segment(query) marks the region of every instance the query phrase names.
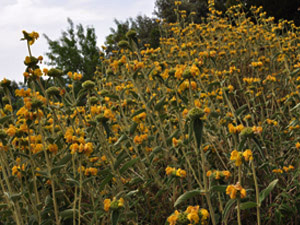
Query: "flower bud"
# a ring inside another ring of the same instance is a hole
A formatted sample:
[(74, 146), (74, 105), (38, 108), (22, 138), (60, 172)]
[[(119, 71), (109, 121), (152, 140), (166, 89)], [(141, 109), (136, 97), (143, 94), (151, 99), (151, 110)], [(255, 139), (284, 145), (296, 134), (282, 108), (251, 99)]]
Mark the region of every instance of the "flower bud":
[(34, 109), (42, 108), (43, 104), (43, 102), (41, 100), (37, 99), (33, 99), (31, 103), (33, 104), (31, 106), (33, 110)]
[(98, 103), (98, 98), (95, 96), (93, 96), (89, 98), (90, 105), (91, 103), (93, 105)]
[(190, 118), (192, 120), (199, 119), (204, 116), (204, 112), (199, 108), (194, 108), (190, 110), (188, 114), (188, 118)]
[(53, 68), (49, 70), (47, 74), (48, 76), (53, 77), (59, 77), (63, 75), (63, 71), (58, 69)]
[(251, 127), (247, 127), (243, 129), (240, 134), (241, 137), (251, 137), (253, 134), (254, 133), (252, 128)]
[(24, 63), (26, 66), (30, 66), (30, 67), (34, 66), (38, 63), (38, 59), (37, 58), (32, 56), (30, 57), (31, 56), (26, 56), (24, 62)]
[(0, 129), (0, 139), (3, 140), (7, 137), (7, 133), (2, 129)]
[(0, 82), (0, 86), (4, 88), (7, 87), (9, 87), (11, 83), (11, 81), (5, 78)]
[(52, 96), (50, 95), (55, 95), (53, 96), (58, 95), (59, 95), (60, 91), (59, 88), (55, 87), (49, 87), (46, 91), (47, 95)]
[(2, 97), (2, 100), (3, 104), (6, 104), (4, 105), (9, 104), (9, 100), (7, 96), (3, 96), (5, 97)]
[(135, 38), (137, 34), (137, 32), (133, 29), (129, 30), (126, 34), (126, 37), (129, 39)]
[(95, 119), (97, 120), (95, 121), (101, 122), (105, 122), (109, 120), (103, 115), (105, 114), (100, 114), (98, 115), (97, 115)]
[(118, 45), (119, 48), (125, 49), (129, 47), (129, 45), (128, 41), (124, 40), (123, 40), (119, 42)]
[(82, 85), (83, 88), (88, 89), (93, 89), (95, 86), (95, 82), (91, 81), (92, 80), (89, 80), (85, 81)]

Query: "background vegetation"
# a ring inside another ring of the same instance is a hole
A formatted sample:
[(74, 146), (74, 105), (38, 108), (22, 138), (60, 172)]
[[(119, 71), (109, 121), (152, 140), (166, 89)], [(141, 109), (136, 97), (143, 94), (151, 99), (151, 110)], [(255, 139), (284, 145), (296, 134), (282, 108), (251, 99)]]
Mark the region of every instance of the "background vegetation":
[[(233, 5), (223, 13), (213, 1), (208, 2), (208, 14), (201, 23), (192, 22), (197, 12), (188, 12), (181, 8), (184, 2), (174, 1), (176, 22), (155, 21), (161, 36), (159, 47), (155, 48), (138, 40), (138, 31), (130, 29), (111, 51), (106, 53), (104, 48), (99, 54), (99, 62), (93, 75), (82, 72), (78, 68), (67, 72), (64, 67), (40, 70), (39, 66), (42, 56), (35, 57), (29, 48), (39, 37), (38, 33), (23, 31), (24, 40), (30, 50), (25, 60), (26, 70), (24, 74), (27, 86), (14, 90), (10, 81), (6, 79), (1, 80), (0, 181), (0, 216), (2, 224), (227, 224), (269, 224), (299, 224), (299, 127), (300, 50), (299, 29), (292, 21), (282, 20), (276, 22), (274, 17), (267, 17), (261, 7), (251, 7), (248, 14), (244, 4)], [(93, 29), (88, 36), (78, 25), (78, 34), (93, 38)], [(72, 32), (68, 32), (63, 40), (68, 41)], [(74, 37), (73, 45), (81, 46)]]

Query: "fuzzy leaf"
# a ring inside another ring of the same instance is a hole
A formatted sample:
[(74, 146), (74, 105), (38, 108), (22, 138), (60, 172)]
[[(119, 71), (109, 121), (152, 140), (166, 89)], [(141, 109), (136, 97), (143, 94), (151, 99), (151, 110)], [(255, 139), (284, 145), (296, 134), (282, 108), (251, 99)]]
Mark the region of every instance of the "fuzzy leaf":
[(175, 203), (174, 202), (174, 207), (176, 207), (183, 202), (189, 199), (194, 197), (195, 196), (199, 195), (203, 193), (205, 193), (205, 191), (204, 190), (196, 189), (194, 190), (185, 192), (185, 193), (178, 197)]
[(259, 196), (259, 200), (260, 204), (261, 204), (263, 200), (267, 197), (274, 188), (278, 182), (279, 180), (277, 179), (273, 181), (268, 185), (268, 187), (264, 189), (264, 190), (260, 192)]

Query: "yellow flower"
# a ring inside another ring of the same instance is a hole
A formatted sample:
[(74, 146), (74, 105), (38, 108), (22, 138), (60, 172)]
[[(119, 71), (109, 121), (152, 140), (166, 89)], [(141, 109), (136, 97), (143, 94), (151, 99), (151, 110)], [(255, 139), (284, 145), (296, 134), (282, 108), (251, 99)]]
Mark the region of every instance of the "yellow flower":
[(174, 214), (172, 214), (172, 215), (168, 217), (167, 221), (169, 224), (170, 225), (176, 225), (176, 222), (178, 218), (179, 213), (180, 214), (178, 210), (175, 210)]
[(222, 171), (223, 175), (224, 177), (225, 175), (225, 179), (228, 179), (231, 175), (232, 174), (228, 171)]
[(16, 129), (11, 123), (10, 125), (6, 132), (7, 132), (7, 134), (11, 137), (13, 137), (15, 134), (17, 130)]
[(71, 154), (75, 154), (75, 153), (79, 148), (79, 147), (78, 143), (74, 143), (70, 146)]
[(201, 208), (203, 209), (200, 209), (200, 210), (201, 216), (202, 214), (201, 220), (207, 220), (210, 216), (209, 212), (205, 209)]
[(176, 171), (176, 169), (168, 166), (165, 170), (166, 174), (166, 175), (170, 175)]
[(89, 142), (84, 145), (84, 149), (85, 155), (89, 156), (93, 151), (93, 144), (90, 142)]
[(173, 136), (172, 141), (173, 147), (176, 147), (178, 144), (179, 140), (174, 137)]
[(299, 149), (300, 147), (300, 143), (298, 141), (296, 144), (296, 148)]
[(94, 168), (90, 167), (85, 169), (85, 174), (86, 176), (93, 175), (93, 176), (97, 175), (98, 171), (97, 168)]
[(186, 171), (179, 168), (178, 170), (177, 168), (176, 175), (177, 176), (182, 178), (186, 177)]
[(77, 171), (78, 173), (83, 172), (85, 171), (85, 167), (83, 166), (79, 167), (78, 167)]
[(13, 111), (13, 109), (11, 105), (7, 104), (6, 104), (4, 108), (4, 110), (11, 112)]
[(226, 194), (230, 196), (231, 199), (235, 199), (236, 197), (236, 195), (239, 191), (240, 196), (238, 197), (243, 198), (247, 197), (246, 196), (246, 190), (241, 186), (239, 182), (238, 181), (236, 185), (228, 185), (226, 189)]
[(191, 75), (195, 77), (196, 76), (200, 75), (200, 72), (198, 68), (195, 64), (193, 64), (190, 69), (190, 71)]
[(197, 224), (199, 221), (198, 211), (194, 211), (190, 213), (187, 215), (188, 220), (192, 223), (195, 224)]
[(58, 150), (58, 146), (55, 144), (51, 144), (49, 145), (48, 146), (48, 151), (50, 151), (52, 153), (56, 154)]
[(275, 173), (283, 173), (283, 170), (279, 169), (273, 169), (272, 172)]
[(252, 128), (253, 132), (257, 134), (261, 134), (263, 130), (264, 129), (260, 126), (253, 126)]
[(248, 160), (252, 161), (253, 160), (252, 151), (249, 149), (247, 149), (247, 150), (243, 152), (243, 155), (245, 159), (245, 161), (250, 161)]
[(234, 185), (228, 185), (226, 189), (226, 194), (229, 195), (231, 199), (235, 199), (236, 197), (236, 193), (237, 191), (234, 187)]
[(104, 202), (104, 209), (107, 213), (108, 212), (111, 205), (111, 200), (109, 199), (105, 199)]
[(238, 150), (235, 150), (231, 152), (231, 155), (230, 160), (235, 161), (235, 165), (238, 166), (240, 166), (242, 163), (242, 158), (243, 154), (242, 153), (237, 151)]
[(212, 171), (210, 169), (208, 172), (207, 170), (206, 176), (209, 177), (212, 175)]
[(123, 207), (124, 205), (124, 199), (122, 198), (120, 198), (118, 202), (118, 207)]
[(236, 131), (240, 133), (244, 128), (245, 127), (241, 124), (236, 127)]
[(229, 133), (233, 133), (231, 134), (236, 133), (236, 129), (231, 122), (230, 124), (229, 122), (228, 127)]

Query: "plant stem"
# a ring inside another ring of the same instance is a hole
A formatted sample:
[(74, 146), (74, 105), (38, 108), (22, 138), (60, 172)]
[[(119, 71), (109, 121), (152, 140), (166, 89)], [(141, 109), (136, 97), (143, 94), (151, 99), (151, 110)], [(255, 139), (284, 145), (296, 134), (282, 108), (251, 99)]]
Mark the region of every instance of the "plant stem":
[(255, 187), (256, 194), (257, 214), (257, 224), (260, 225), (261, 223), (260, 214), (260, 210), (259, 195), (259, 191), (258, 186), (257, 179), (255, 171), (255, 169), (253, 161), (252, 160), (251, 164), (253, 176)]
[[(237, 215), (238, 225), (239, 225), (243, 224), (241, 222), (241, 217), (240, 202), (240, 196), (238, 196), (237, 201)], [(238, 166), (238, 181), (241, 185), (241, 166)]]

